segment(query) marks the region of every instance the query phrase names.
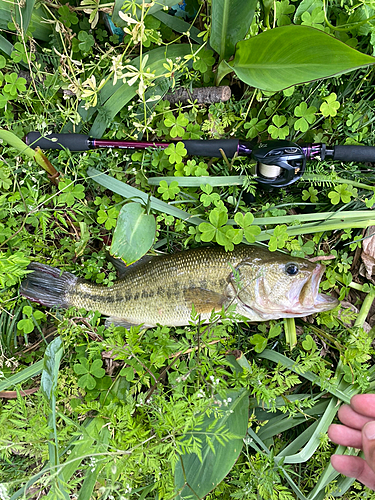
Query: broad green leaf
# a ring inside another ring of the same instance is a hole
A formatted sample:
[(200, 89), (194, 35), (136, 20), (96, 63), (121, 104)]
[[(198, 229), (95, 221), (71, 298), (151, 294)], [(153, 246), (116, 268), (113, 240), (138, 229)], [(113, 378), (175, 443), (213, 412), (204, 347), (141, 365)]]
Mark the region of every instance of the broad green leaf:
[(258, 0), (216, 0), (212, 2), (211, 30), (210, 41), (211, 47), (220, 55), (220, 59), (227, 59), (234, 54), (236, 43), (243, 40), (250, 27)]
[[(178, 499), (202, 499), (222, 481), (233, 467), (242, 449), (243, 441), (247, 431), (248, 417), (248, 392), (245, 388), (239, 391), (228, 391), (224, 399), (216, 397), (222, 404), (219, 409), (219, 420), (215, 423), (215, 416), (206, 417), (197, 430), (192, 432), (195, 437), (202, 440), (201, 461), (195, 453), (181, 455), (175, 470), (175, 485)], [(235, 437), (219, 441), (214, 435), (218, 431), (219, 436), (223, 430), (229, 430)], [(190, 439), (188, 432), (185, 439)]]
[[(203, 38), (198, 36), (200, 32), (199, 30), (182, 19), (176, 16), (170, 15), (162, 10), (157, 11), (159, 12), (153, 12), (153, 16), (178, 33), (184, 33), (189, 32), (191, 39), (195, 42), (201, 45), (203, 42)], [(154, 5), (160, 5), (159, 4)]]
[(229, 72), (234, 71), (238, 77), (248, 85), (267, 91), (279, 91), (291, 86), (311, 81), (339, 75), (361, 67), (374, 64), (375, 58), (359, 52), (322, 31), (306, 26), (290, 25), (268, 30), (252, 38), (238, 43), (234, 60), (229, 63), (222, 61), (219, 68), (219, 80)]
[(57, 337), (47, 346), (44, 357), (44, 366), (41, 378), (41, 390), (43, 394), (50, 403), (52, 401), (52, 397), (56, 389), (57, 385), (57, 380), (59, 368), (60, 361), (63, 353), (63, 345), (61, 337)]
[(21, 139), (12, 132), (4, 129), (0, 129), (0, 141), (4, 143), (8, 144), (18, 150), (20, 154), (25, 154), (31, 159), (35, 159), (35, 151), (24, 143)]
[(152, 245), (155, 237), (156, 229), (156, 224), (154, 216), (145, 214), (145, 210), (140, 203), (132, 202), (123, 206), (118, 217), (110, 250), (111, 255), (117, 258), (121, 258), (128, 266), (135, 262), (145, 255)]
[[(22, 27), (24, 31), (30, 26), (30, 30), (35, 38), (49, 42), (53, 27), (53, 25), (46, 22), (46, 19), (50, 18), (48, 11), (41, 7), (34, 8), (34, 1), (27, 0), (21, 8), (22, 11), (23, 21)], [(0, 0), (0, 29), (8, 31), (8, 23), (14, 22), (15, 20), (19, 22), (19, 3), (15, 0)]]

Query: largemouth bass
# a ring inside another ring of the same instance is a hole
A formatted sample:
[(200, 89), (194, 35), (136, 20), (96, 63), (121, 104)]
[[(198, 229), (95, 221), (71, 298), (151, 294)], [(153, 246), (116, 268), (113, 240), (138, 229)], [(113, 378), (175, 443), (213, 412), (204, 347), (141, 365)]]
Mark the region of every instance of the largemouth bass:
[(143, 324), (146, 328), (159, 324), (170, 326), (183, 326), (189, 323), (193, 305), (203, 321), (208, 321), (212, 312), (227, 308), (231, 304), (235, 304), (235, 312), (251, 321), (264, 321), (272, 319), (304, 316), (334, 308), (339, 302), (334, 298), (318, 293), (319, 284), (325, 269), (323, 265), (254, 246), (239, 245), (230, 253), (219, 247), (203, 247), (161, 256), (147, 257), (129, 267), (121, 278), (110, 287), (93, 284), (70, 273), (40, 263), (32, 263), (29, 267), (32, 271), (21, 284), (20, 293), (29, 299), (47, 306), (74, 307), (97, 311), (109, 317), (106, 324), (129, 326)]

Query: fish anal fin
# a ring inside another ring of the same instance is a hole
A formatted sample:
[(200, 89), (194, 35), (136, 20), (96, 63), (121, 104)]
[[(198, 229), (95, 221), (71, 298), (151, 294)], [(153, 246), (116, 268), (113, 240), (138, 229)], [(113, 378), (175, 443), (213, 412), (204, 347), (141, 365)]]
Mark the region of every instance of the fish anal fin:
[(107, 328), (111, 326), (112, 325), (116, 327), (120, 326), (125, 328), (129, 330), (132, 326), (139, 326), (135, 324), (127, 321), (126, 319), (112, 316), (108, 317), (105, 321), (105, 325)]
[(201, 288), (189, 288), (184, 291), (184, 297), (190, 308), (193, 304), (198, 314), (211, 313), (213, 309), (216, 312), (221, 310), (223, 305), (228, 299), (224, 295), (214, 291)]

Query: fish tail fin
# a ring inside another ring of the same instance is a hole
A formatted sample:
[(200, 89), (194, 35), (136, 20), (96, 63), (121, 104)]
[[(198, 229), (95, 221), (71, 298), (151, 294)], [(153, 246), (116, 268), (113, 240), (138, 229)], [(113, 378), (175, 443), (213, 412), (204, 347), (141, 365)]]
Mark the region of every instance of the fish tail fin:
[(71, 305), (67, 298), (67, 293), (72, 287), (76, 285), (78, 278), (69, 272), (63, 272), (57, 268), (34, 262), (29, 265), (28, 269), (33, 271), (22, 281), (20, 288), (20, 294), (32, 301), (47, 306), (58, 306), (66, 308)]

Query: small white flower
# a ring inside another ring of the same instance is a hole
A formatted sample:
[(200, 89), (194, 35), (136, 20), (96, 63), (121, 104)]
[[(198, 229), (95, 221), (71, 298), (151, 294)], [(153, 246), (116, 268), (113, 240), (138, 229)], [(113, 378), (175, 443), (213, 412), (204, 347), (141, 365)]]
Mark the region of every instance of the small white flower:
[(0, 483), (0, 500), (8, 500), (10, 499), (10, 495), (9, 497), (7, 487), (5, 483)]

